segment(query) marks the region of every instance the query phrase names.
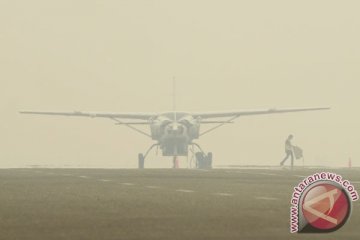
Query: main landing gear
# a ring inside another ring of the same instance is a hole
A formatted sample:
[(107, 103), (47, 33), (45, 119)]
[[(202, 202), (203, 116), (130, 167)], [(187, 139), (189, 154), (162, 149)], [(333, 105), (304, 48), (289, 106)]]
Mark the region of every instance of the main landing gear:
[(144, 169), (145, 163), (145, 159), (148, 154), (151, 150), (153, 148), (156, 146), (159, 146), (159, 144), (154, 144), (150, 146), (150, 147), (145, 154), (145, 155), (141, 153), (138, 154), (138, 168), (140, 169)]
[[(207, 154), (203, 151), (199, 145), (195, 143), (191, 143), (192, 147), (191, 151), (195, 157), (195, 167), (199, 169), (211, 169), (212, 167), (212, 162), (213, 156), (212, 152), (210, 152)], [(194, 150), (194, 146), (200, 151), (196, 152)]]
[(145, 158), (143, 154), (141, 153), (139, 153), (138, 156), (138, 167), (139, 169), (143, 169), (144, 168)]
[(207, 154), (206, 154), (202, 152), (197, 152), (195, 153), (196, 163), (196, 168), (201, 169), (211, 169), (212, 167), (212, 153), (210, 152)]
[[(205, 153), (198, 144), (194, 143), (193, 143), (189, 145), (191, 146), (190, 150), (192, 154), (192, 159), (195, 158), (195, 163), (195, 168), (200, 169), (211, 169), (212, 167), (212, 162), (213, 156), (212, 152)], [(159, 144), (153, 144), (147, 151), (145, 154), (139, 153), (138, 156), (138, 168), (140, 169), (144, 169), (145, 165), (145, 160), (148, 154), (155, 146), (159, 146)], [(173, 168), (177, 168), (178, 166), (177, 159), (175, 156), (173, 159)], [(196, 147), (198, 151), (195, 151), (194, 147)]]

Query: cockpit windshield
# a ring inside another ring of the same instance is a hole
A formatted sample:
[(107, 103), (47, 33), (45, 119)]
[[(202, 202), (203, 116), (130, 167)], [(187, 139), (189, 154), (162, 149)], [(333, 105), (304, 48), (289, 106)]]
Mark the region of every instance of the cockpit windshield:
[[(171, 120), (175, 120), (175, 116), (174, 112), (167, 112), (160, 115), (163, 116)], [(187, 115), (189, 114), (185, 112), (176, 112), (176, 120), (178, 120), (182, 118)]]

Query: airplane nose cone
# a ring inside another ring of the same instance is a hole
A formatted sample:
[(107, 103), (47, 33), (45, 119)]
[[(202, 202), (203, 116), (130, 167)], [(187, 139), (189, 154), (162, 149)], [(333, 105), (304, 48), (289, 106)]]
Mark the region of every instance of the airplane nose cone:
[(183, 133), (185, 129), (183, 128), (185, 127), (180, 124), (174, 123), (170, 125), (169, 125), (167, 129), (168, 129), (168, 133), (174, 135), (179, 135)]

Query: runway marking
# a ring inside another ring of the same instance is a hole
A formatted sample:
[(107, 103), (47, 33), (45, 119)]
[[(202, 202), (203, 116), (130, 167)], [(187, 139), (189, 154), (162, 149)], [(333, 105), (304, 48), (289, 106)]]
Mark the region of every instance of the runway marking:
[(226, 173), (246, 173), (246, 172), (234, 170), (235, 171), (226, 171)]
[(302, 178), (306, 178), (308, 176), (302, 175), (293, 175), (296, 177)]
[(105, 182), (109, 182), (113, 180), (103, 179), (99, 179), (98, 181)]
[(233, 194), (227, 193), (214, 193), (214, 195), (223, 196), (229, 197), (234, 195)]
[(133, 183), (121, 183), (122, 185), (131, 186), (136, 185)]
[(237, 171), (225, 171), (228, 173), (237, 173), (244, 174), (255, 175), (259, 175), (274, 176), (280, 176), (280, 174), (270, 173), (263, 173), (253, 172)]
[(359, 184), (360, 182), (360, 181), (351, 181), (351, 183), (355, 183)]
[(146, 186), (146, 188), (153, 189), (157, 189), (161, 187), (159, 186)]
[(191, 190), (183, 189), (178, 189), (175, 191), (180, 192), (188, 193), (192, 193), (195, 191)]
[(279, 174), (269, 173), (257, 173), (257, 174), (271, 176), (279, 176)]
[(255, 197), (255, 199), (260, 200), (268, 200), (273, 201), (280, 200), (278, 198), (268, 197)]
[(86, 179), (90, 177), (86, 176), (82, 176), (84, 175), (78, 177), (83, 178), (85, 178)]

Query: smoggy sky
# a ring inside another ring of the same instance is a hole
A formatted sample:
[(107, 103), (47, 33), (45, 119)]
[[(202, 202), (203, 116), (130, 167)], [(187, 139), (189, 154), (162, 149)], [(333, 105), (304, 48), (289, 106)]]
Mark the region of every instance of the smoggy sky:
[[(198, 140), (205, 151), (213, 151), (214, 165), (241, 164), (278, 165), (284, 154), (284, 140), (290, 132), (295, 136), (293, 143), (304, 148), (305, 164), (319, 165), (346, 166), (350, 156), (354, 165), (360, 165), (359, 135), (360, 112), (359, 108), (360, 50), (360, 1), (288, 1), (234, 1), (113, 0), (11, 1), (2, 0), (0, 4), (0, 103), (1, 114), (0, 135), (0, 167), (12, 167), (33, 165), (87, 167), (137, 167), (137, 153), (144, 152), (152, 141), (123, 126), (116, 126), (108, 119), (97, 119), (20, 115), (19, 110), (66, 111), (158, 112), (171, 110), (172, 76), (177, 78), (177, 104), (180, 111), (218, 111), (249, 108), (331, 106), (331, 111), (296, 113), (238, 118), (237, 123), (224, 126)], [(145, 164), (149, 167), (168, 167), (172, 164), (169, 158), (156, 157), (153, 152)], [(187, 158), (182, 158), (180, 165), (185, 168)]]

